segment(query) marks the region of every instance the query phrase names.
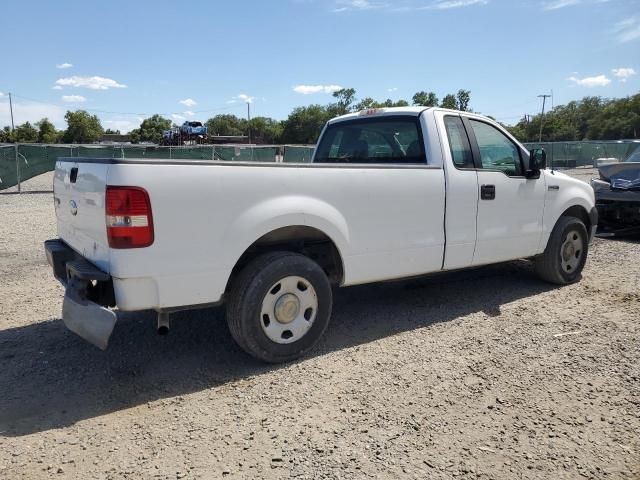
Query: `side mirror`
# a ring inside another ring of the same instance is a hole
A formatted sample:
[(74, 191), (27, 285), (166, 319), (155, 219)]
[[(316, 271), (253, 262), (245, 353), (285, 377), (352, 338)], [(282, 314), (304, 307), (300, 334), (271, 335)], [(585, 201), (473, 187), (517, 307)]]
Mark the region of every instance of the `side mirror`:
[(539, 178), (540, 171), (546, 168), (546, 151), (541, 148), (537, 148), (530, 151), (529, 160), (529, 164), (527, 168), (526, 174), (527, 178)]

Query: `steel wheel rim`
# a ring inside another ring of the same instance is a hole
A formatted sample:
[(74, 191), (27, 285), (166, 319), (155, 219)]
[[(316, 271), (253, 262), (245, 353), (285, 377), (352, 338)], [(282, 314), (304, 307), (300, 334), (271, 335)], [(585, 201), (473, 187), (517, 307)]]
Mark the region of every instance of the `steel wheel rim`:
[(317, 315), (318, 301), (316, 292), (312, 284), (303, 277), (295, 276), (287, 276), (273, 284), (263, 299), (260, 317), (260, 324), (265, 335), (272, 341), (279, 344), (289, 344), (297, 341), (304, 337), (313, 324)]
[(561, 264), (562, 270), (566, 273), (572, 273), (576, 271), (582, 259), (584, 252), (584, 245), (582, 237), (576, 230), (570, 230), (566, 235), (560, 249)]

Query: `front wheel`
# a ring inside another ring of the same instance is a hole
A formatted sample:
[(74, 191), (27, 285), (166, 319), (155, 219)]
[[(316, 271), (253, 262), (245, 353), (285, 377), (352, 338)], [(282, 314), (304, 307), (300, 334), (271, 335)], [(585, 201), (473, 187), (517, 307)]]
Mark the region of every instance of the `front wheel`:
[(290, 361), (301, 356), (316, 344), (328, 326), (332, 308), (332, 295), (330, 283), (325, 273), (320, 266), (306, 256), (290, 252), (271, 252), (258, 257), (246, 265), (231, 285), (227, 310), (227, 321), (233, 338), (246, 352), (258, 359), (266, 362), (275, 363)]
[(570, 284), (579, 280), (586, 261), (588, 250), (588, 235), (586, 227), (580, 219), (573, 217), (561, 217), (558, 221), (552, 232), (544, 253), (534, 259), (536, 272), (541, 279), (556, 284)]

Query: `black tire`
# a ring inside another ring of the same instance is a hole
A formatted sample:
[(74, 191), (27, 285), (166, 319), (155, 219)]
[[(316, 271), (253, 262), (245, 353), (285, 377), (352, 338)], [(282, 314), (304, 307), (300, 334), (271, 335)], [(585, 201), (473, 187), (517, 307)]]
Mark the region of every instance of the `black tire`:
[[(299, 254), (290, 252), (270, 252), (256, 258), (246, 265), (233, 281), (229, 291), (226, 315), (231, 335), (241, 348), (254, 357), (267, 363), (278, 363), (290, 361), (303, 355), (317, 343), (328, 326), (332, 309), (332, 291), (328, 278), (320, 266), (309, 258)], [(315, 292), (317, 300), (317, 310), (312, 324), (303, 336), (292, 343), (281, 344), (269, 339), (263, 328), (261, 314), (264, 299), (274, 284), (289, 276), (301, 277), (311, 284)]]
[[(580, 219), (568, 216), (562, 216), (557, 222), (551, 234), (546, 248), (543, 254), (538, 256), (534, 259), (535, 269), (537, 274), (541, 279), (551, 283), (562, 285), (573, 283), (579, 280), (587, 258), (589, 243), (589, 239), (586, 227)], [(574, 254), (578, 256), (576, 265), (563, 266), (563, 247), (569, 239), (569, 234), (574, 238), (578, 235), (582, 244), (582, 248), (579, 252), (576, 248)]]

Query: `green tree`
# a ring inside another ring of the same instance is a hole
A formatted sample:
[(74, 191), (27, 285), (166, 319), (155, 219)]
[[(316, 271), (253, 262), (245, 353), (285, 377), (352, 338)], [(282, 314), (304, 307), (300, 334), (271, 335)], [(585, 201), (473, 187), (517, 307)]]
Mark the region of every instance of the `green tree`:
[(263, 117), (254, 117), (249, 124), (253, 142), (259, 141), (266, 144), (273, 144), (280, 143), (281, 135), (282, 137), (283, 127), (282, 123), (271, 118)]
[(327, 107), (319, 105), (311, 105), (309, 106), (296, 108), (283, 123), (282, 141), (285, 143), (300, 144), (314, 144), (326, 122), (334, 115)]
[(443, 97), (442, 101), (440, 105), (443, 108), (454, 109), (454, 110), (458, 108), (458, 106), (456, 98), (453, 94), (449, 94), (444, 97)]
[(41, 143), (53, 144), (59, 142), (61, 134), (56, 129), (54, 125), (46, 117), (35, 124), (38, 128), (38, 142)]
[(207, 125), (209, 135), (224, 136), (239, 136), (247, 134), (247, 120), (239, 118), (237, 116), (229, 114), (224, 114), (222, 115), (218, 115), (206, 121), (206, 127)]
[(144, 142), (160, 143), (162, 139), (162, 135), (163, 131), (170, 129), (172, 124), (171, 120), (165, 118), (157, 114), (143, 120), (139, 128), (132, 130), (129, 135), (133, 143)]
[(15, 142), (20, 143), (34, 143), (38, 141), (38, 131), (30, 122), (26, 122), (22, 124), (15, 127), (14, 136)]
[(356, 93), (355, 89), (351, 88), (344, 88), (334, 92), (333, 97), (337, 99), (336, 103), (331, 105), (330, 108), (335, 114), (336, 116), (343, 115), (352, 111)]
[(457, 104), (457, 108), (462, 111), (469, 111), (469, 106), (471, 98), (471, 91), (467, 90), (460, 89), (456, 95)]
[(542, 141), (551, 141), (613, 140), (638, 138), (640, 131), (640, 93), (629, 97), (617, 99), (604, 99), (600, 97), (585, 97), (578, 101), (573, 101), (564, 105), (560, 105), (545, 113), (544, 117), (540, 114), (531, 117), (523, 118), (515, 125), (507, 127), (515, 137), (524, 142), (537, 142), (539, 138), (541, 122), (542, 124)]
[(421, 91), (414, 94), (413, 99), (413, 105), (420, 106), (433, 107), (438, 106), (438, 98), (434, 92)]
[(109, 128), (104, 131), (105, 135), (119, 135), (121, 134), (120, 130), (114, 130)]
[(381, 108), (400, 107), (409, 106), (408, 102), (404, 100), (399, 100), (395, 101), (388, 99), (383, 102), (379, 102), (370, 97), (366, 97), (356, 104), (354, 106), (353, 111), (359, 111), (368, 109)]
[(63, 135), (63, 141), (66, 143), (91, 143), (96, 142), (103, 133), (103, 129), (97, 116), (91, 115), (87, 112), (83, 110), (79, 110), (74, 112), (68, 110), (64, 117), (68, 126)]
[(13, 143), (14, 141), (14, 136), (9, 126), (5, 126), (1, 131), (0, 129), (0, 143)]

